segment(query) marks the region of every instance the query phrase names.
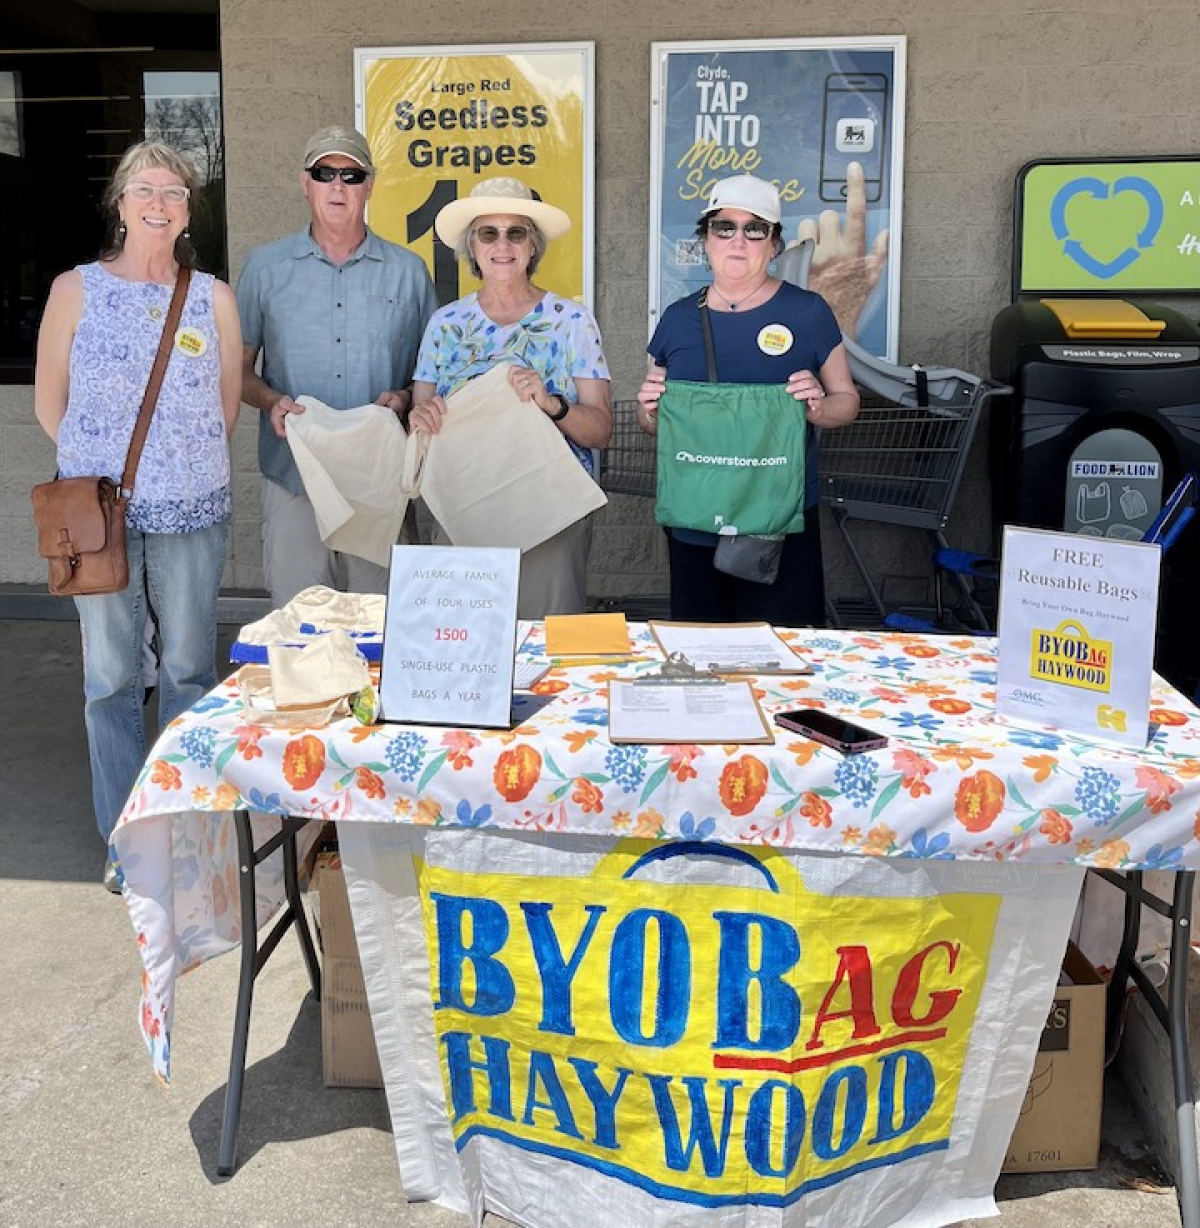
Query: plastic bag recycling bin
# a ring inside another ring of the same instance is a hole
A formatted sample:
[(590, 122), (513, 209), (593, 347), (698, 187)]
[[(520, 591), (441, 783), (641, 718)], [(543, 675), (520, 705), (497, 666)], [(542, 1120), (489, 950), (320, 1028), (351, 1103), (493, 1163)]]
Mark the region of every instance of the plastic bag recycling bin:
[[(1185, 471), (1200, 470), (1200, 328), (1174, 310), (1143, 300), (1026, 299), (1001, 310), (992, 324), (991, 375), (1014, 388), (1012, 397), (992, 401), (990, 450), (993, 518), (997, 533), (1005, 523), (1133, 540), (1140, 539)], [(1200, 672), (1200, 639), (1190, 632), (1200, 595), (1199, 532), (1194, 523), (1184, 531), (1165, 560), (1155, 667), (1176, 685), (1192, 695)]]

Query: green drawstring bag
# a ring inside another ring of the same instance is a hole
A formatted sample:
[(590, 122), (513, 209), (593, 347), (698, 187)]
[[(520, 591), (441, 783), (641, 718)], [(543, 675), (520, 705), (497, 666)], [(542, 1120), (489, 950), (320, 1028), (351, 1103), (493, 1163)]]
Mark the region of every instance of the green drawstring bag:
[(737, 535), (778, 535), (798, 533), (804, 529), (806, 406), (779, 386), (668, 381), (658, 405), (656, 521), (663, 526)]

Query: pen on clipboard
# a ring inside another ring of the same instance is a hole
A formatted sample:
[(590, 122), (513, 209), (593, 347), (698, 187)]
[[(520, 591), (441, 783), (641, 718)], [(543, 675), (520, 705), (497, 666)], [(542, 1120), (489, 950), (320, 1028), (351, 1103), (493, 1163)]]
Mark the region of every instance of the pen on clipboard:
[(713, 673), (727, 675), (793, 675), (813, 672), (811, 666), (801, 658), (797, 657), (788, 662), (777, 660), (733, 663), (713, 662), (705, 663), (706, 668)]
[(638, 659), (635, 655), (631, 654), (619, 655), (571, 656), (551, 658), (551, 668), (566, 668), (574, 666), (589, 666), (630, 663)]

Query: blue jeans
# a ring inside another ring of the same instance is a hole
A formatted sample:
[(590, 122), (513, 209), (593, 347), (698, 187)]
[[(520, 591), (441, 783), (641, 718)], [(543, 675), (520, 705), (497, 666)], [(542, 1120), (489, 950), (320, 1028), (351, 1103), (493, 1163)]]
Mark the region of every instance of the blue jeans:
[(148, 597), (158, 623), (161, 654), (159, 672), (159, 718), (160, 728), (191, 706), (215, 685), (217, 599), (225, 560), (228, 524), (188, 533), (160, 534), (127, 530), (130, 583), (123, 592), (75, 598), (82, 635), (86, 726), (93, 786), (93, 801), (98, 830), (107, 843), (148, 753), (143, 714), (142, 647)]

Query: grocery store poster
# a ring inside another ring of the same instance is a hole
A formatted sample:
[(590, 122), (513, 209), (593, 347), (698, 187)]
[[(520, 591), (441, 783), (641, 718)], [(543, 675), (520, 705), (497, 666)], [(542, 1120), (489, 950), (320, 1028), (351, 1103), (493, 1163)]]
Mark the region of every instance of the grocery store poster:
[(434, 218), (443, 206), (467, 194), (482, 179), (513, 175), (531, 188), (537, 197), (564, 210), (573, 219), (571, 232), (550, 244), (537, 276), (543, 288), (591, 304), (593, 205), (593, 43), (489, 47), (363, 48), (355, 51), (356, 121), (369, 142), (379, 171), (367, 213), (370, 226), (383, 237), (412, 249), (430, 268), (442, 304), (479, 288), (479, 283), (434, 234)]
[(905, 39), (889, 38), (654, 44), (652, 96), (650, 325), (669, 303), (696, 291), (710, 280), (695, 226), (715, 182), (736, 174), (752, 174), (775, 183), (780, 190), (784, 243), (795, 244), (808, 235), (817, 240), (808, 285), (828, 300), (844, 333), (868, 351), (895, 361), (898, 329), (899, 248), (904, 115)]

